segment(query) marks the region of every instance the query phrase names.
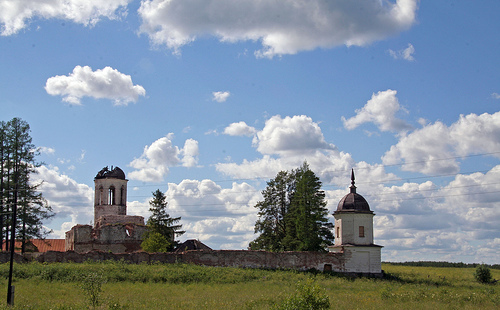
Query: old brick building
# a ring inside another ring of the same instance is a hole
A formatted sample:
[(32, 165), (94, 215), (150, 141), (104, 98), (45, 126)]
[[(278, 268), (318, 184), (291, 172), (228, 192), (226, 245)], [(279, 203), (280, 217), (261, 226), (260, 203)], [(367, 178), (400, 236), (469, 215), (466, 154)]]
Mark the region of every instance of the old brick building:
[(65, 245), (66, 251), (71, 250), (81, 253), (87, 252), (93, 250), (100, 250), (115, 253), (120, 253), (133, 252), (141, 249), (142, 236), (146, 230), (143, 217), (127, 215), (127, 180), (123, 171), (118, 167), (109, 169), (106, 167), (98, 173), (94, 179), (95, 186), (94, 209), (94, 226), (88, 225), (76, 225), (70, 231), (66, 232)]

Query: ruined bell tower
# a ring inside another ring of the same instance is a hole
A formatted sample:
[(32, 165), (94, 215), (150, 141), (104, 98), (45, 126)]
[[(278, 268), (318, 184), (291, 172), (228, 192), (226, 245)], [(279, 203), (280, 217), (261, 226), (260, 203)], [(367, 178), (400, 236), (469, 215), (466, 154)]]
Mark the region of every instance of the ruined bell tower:
[(106, 167), (99, 172), (94, 179), (95, 187), (94, 212), (94, 227), (98, 227), (100, 223), (100, 219), (104, 216), (127, 215), (126, 205), (127, 195), (127, 180), (123, 171), (118, 167), (111, 166), (111, 170)]
[(74, 251), (80, 253), (84, 253), (93, 250), (97, 250), (115, 253), (124, 253), (137, 251), (141, 249), (142, 238), (147, 229), (142, 216), (127, 215), (127, 180), (123, 171), (117, 167), (112, 168), (105, 167), (94, 177), (95, 188), (94, 211), (94, 226), (77, 224), (65, 233), (65, 247), (66, 251)]

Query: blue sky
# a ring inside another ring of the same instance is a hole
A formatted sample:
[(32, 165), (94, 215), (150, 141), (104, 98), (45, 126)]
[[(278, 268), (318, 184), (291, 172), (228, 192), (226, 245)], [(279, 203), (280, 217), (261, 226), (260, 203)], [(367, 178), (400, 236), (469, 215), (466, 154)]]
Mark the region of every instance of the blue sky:
[(297, 0), (263, 1), (198, 0), (106, 1), (0, 1), (0, 110), (3, 121), (19, 116), (31, 125), (33, 142), (42, 149), (39, 160), (44, 162), (35, 179), (44, 181), (41, 190), (58, 215), (45, 225), (53, 231), (52, 238), (61, 238), (74, 224), (89, 224), (93, 214), (93, 178), (103, 166), (120, 166), (129, 178), (128, 214), (148, 216), (148, 201), (157, 187), (167, 194), (171, 216), (181, 216), (186, 233), (180, 240), (196, 238), (215, 249), (244, 249), (255, 236), (252, 229), (258, 214), (253, 206), (262, 198), (260, 192), (278, 171), (297, 168), (305, 159), (323, 182), (330, 214), (348, 190), (351, 167), (356, 171), (358, 192), (366, 198), (375, 214), (375, 242), (383, 246), (383, 261), (434, 260), (498, 263), (500, 255), (500, 70), (499, 3), (495, 1), (303, 1)]

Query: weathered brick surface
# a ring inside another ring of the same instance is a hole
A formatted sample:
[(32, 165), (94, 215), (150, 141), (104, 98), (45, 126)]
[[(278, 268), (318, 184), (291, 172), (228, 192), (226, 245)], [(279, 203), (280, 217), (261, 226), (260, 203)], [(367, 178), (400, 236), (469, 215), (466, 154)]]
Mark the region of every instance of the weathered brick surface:
[[(6, 251), (4, 252), (0, 252), (0, 263), (5, 263), (10, 262), (10, 252)], [(22, 255), (15, 253), (14, 254), (14, 262), (19, 263), (29, 262), (29, 258), (23, 257)]]
[(148, 228), (144, 225), (138, 225), (134, 223), (119, 223), (115, 224), (107, 224), (94, 230), (90, 225), (78, 225), (73, 227), (70, 231), (66, 232), (66, 251), (75, 251), (79, 253), (85, 253), (94, 250), (116, 253), (135, 252), (141, 250), (142, 237)]
[(305, 270), (313, 268), (319, 270), (330, 270), (342, 272), (344, 267), (344, 258), (343, 253), (294, 252), (287, 252), (279, 253), (260, 251), (230, 250), (206, 251), (189, 251), (181, 253), (148, 253), (144, 252), (124, 253), (117, 254), (106, 251), (93, 250), (86, 253), (79, 253), (74, 251), (60, 252), (55, 252), (51, 251), (34, 256), (33, 259), (42, 262), (73, 262), (80, 263), (89, 260), (95, 261), (116, 260), (121, 260), (131, 263), (188, 263), (208, 266), (233, 267), (283, 269), (290, 269)]

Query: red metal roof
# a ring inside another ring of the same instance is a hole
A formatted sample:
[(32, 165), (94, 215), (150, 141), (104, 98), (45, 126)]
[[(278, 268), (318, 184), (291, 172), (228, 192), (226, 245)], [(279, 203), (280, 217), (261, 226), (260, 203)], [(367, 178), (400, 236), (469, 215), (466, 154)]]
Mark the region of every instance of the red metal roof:
[[(41, 252), (54, 251), (65, 252), (65, 239), (44, 239), (46, 240), (38, 239), (30, 239), (26, 245), (26, 252), (33, 251), (33, 247), (28, 243), (30, 243), (37, 248), (36, 252)], [(15, 252), (21, 252), (21, 245), (22, 247), (21, 241), (15, 241)], [(5, 240), (2, 244), (2, 250), (5, 251)]]

